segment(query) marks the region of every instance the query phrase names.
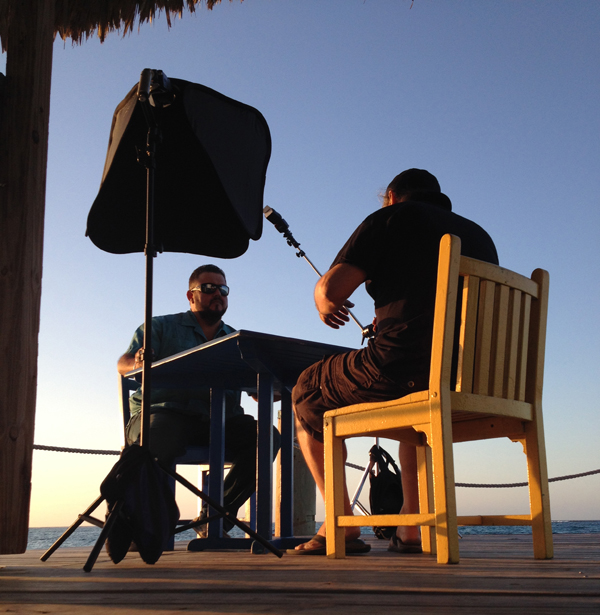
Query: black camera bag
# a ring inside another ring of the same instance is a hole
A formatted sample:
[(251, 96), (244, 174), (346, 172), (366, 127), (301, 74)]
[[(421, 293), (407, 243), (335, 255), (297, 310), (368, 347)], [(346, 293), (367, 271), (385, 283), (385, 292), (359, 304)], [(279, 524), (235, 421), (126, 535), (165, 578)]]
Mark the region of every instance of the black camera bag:
[[(369, 455), (374, 463), (369, 475), (370, 481), (370, 502), (371, 514), (375, 515), (384, 514), (398, 514), (403, 504), (403, 494), (400, 471), (390, 454), (377, 444), (371, 448)], [(396, 527), (384, 527), (374, 526), (373, 530), (376, 536), (381, 539), (388, 539), (395, 533)]]

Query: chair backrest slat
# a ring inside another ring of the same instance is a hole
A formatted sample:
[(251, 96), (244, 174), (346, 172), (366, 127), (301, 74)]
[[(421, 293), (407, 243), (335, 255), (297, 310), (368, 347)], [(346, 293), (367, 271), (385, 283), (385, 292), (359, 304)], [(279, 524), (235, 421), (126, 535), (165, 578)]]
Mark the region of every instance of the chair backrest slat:
[(475, 356), (478, 304), (480, 279), (476, 276), (472, 275), (464, 278), (461, 311), (461, 319), (458, 354), (458, 364), (456, 388), (457, 392), (472, 393), (473, 389), (473, 379)]
[(507, 399), (514, 400), (515, 396), (517, 377), (517, 368), (519, 353), (519, 337), (521, 318), (521, 304), (522, 294), (520, 290), (511, 288), (508, 305), (508, 316), (507, 320), (509, 329), (506, 341), (506, 370), (505, 374), (503, 396)]
[(510, 290), (508, 286), (497, 284), (495, 289), (494, 324), (493, 345), (491, 358), (492, 362), (490, 389), (490, 394), (496, 397), (503, 397), (505, 388), (506, 349), (506, 343), (508, 332), (508, 310)]
[(475, 360), (474, 370), (473, 393), (481, 395), (489, 395), (491, 359), (494, 328), (495, 283), (483, 279), (480, 284), (479, 295), (479, 307), (477, 325)]
[(527, 360), (528, 355), (530, 319), (531, 313), (531, 296), (527, 294), (523, 294), (521, 304), (521, 319), (519, 336), (520, 338), (520, 352), (518, 357), (516, 391), (516, 399), (519, 401), (525, 401), (526, 386)]

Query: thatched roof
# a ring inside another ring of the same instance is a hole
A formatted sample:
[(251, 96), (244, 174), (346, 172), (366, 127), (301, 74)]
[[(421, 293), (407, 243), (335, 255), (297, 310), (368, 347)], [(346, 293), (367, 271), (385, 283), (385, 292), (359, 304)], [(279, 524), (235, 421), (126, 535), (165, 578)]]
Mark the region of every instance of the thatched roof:
[[(152, 19), (164, 10), (169, 25), (171, 25), (171, 17), (175, 15), (181, 16), (186, 6), (190, 12), (194, 12), (197, 5), (205, 4), (209, 10), (222, 0), (50, 0), (55, 2), (55, 31), (63, 40), (70, 38), (76, 43), (80, 43), (85, 39), (97, 34), (102, 42), (110, 31), (122, 31), (124, 35), (132, 31), (136, 23), (141, 24)], [(0, 0), (0, 37), (3, 49), (7, 46), (5, 35), (10, 31), (10, 6), (14, 0)]]

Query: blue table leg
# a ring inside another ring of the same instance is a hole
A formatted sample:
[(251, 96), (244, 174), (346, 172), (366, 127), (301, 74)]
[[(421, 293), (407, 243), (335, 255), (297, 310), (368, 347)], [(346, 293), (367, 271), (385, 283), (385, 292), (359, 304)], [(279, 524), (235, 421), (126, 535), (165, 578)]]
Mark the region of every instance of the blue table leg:
[(257, 502), (256, 506), (257, 514), (257, 533), (268, 540), (272, 539), (272, 499), (273, 438), (272, 417), (273, 395), (273, 376), (268, 373), (259, 373), (257, 377), (258, 395), (258, 435), (257, 458)]
[(293, 491), (294, 487), (293, 476), (294, 434), (294, 422), (290, 391), (284, 387), (281, 393), (281, 478), (281, 492), (280, 513), (281, 537), (290, 537), (294, 535), (293, 528)]
[[(224, 395), (223, 390), (212, 388), (211, 393), (210, 443), (209, 456), (209, 488), (208, 493), (210, 497), (223, 506), (224, 450), (225, 419), (224, 402)], [(208, 533), (208, 538), (221, 538), (223, 529), (222, 517), (209, 522)], [(209, 516), (217, 512), (210, 509)]]

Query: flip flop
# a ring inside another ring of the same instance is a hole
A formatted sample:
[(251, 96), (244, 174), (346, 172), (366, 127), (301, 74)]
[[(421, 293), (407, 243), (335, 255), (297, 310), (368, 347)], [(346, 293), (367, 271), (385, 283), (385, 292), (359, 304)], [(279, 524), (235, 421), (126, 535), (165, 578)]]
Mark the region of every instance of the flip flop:
[(390, 540), (387, 551), (403, 554), (419, 554), (423, 553), (422, 546), (419, 544), (408, 544), (403, 542), (400, 538), (393, 534)]
[[(317, 534), (307, 542), (316, 542), (319, 546), (314, 548), (306, 549), (287, 549), (286, 553), (290, 555), (326, 555), (326, 538), (318, 534)], [(347, 555), (368, 553), (371, 549), (371, 546), (360, 539), (355, 539), (346, 541), (345, 546)]]

